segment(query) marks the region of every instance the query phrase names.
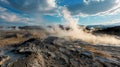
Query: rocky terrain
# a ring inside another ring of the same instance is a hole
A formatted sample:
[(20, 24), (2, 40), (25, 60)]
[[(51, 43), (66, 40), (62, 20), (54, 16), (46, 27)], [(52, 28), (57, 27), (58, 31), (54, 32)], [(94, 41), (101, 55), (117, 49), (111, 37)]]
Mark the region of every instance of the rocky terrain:
[(49, 33), (46, 32), (41, 30), (13, 30), (11, 31), (0, 31), (0, 67), (120, 67), (120, 48), (118, 45), (117, 47), (113, 46), (103, 46), (102, 44), (98, 46), (99, 45), (94, 45), (84, 42), (80, 40), (72, 40), (68, 38), (64, 38), (55, 36), (49, 36)]

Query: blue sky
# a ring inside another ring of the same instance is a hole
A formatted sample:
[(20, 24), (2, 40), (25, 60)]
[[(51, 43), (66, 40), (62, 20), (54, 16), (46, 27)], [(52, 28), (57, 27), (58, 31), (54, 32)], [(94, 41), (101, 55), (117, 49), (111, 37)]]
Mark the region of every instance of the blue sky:
[(75, 17), (79, 19), (78, 23), (82, 25), (95, 25), (104, 24), (102, 25), (120, 24), (120, 0), (0, 0), (0, 25), (36, 25), (53, 24), (64, 24), (66, 22), (62, 12), (64, 9), (62, 8), (64, 8), (70, 12), (72, 17)]

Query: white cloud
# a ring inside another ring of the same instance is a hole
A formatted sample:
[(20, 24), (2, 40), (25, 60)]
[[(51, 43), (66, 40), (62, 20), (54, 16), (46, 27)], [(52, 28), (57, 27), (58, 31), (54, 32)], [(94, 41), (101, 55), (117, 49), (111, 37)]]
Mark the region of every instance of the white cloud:
[(89, 4), (91, 2), (102, 2), (106, 0), (84, 0), (82, 1), (86, 4)]
[[(18, 22), (30, 24), (34, 24), (38, 25), (37, 24), (41, 25), (41, 21), (42, 23), (44, 22), (42, 17), (39, 16), (48, 15), (52, 15), (57, 14), (57, 9), (56, 11), (57, 4), (56, 6), (55, 0), (19, 0), (21, 1), (16, 0), (12, 1), (14, 0), (0, 0), (0, 7), (1, 5), (0, 10), (0, 19), (1, 19), (7, 22)], [(22, 15), (20, 15), (16, 12), (12, 12), (11, 9), (19, 12), (19, 11), (27, 15), (28, 16), (32, 15), (31, 14), (35, 16), (36, 17), (30, 18), (26, 17)], [(3, 7), (5, 6), (4, 5), (8, 7), (8, 9)]]
[(7, 9), (0, 6), (0, 12), (3, 12), (7, 10)]
[(83, 0), (83, 3), (79, 3), (79, 1), (77, 4), (71, 5), (68, 4), (66, 7), (71, 13), (73, 15), (77, 15), (86, 17), (85, 16), (101, 15), (109, 15), (116, 14), (120, 12), (120, 0)]
[(2, 13), (4, 14), (0, 14), (0, 18), (4, 20), (4, 21), (11, 22), (19, 22), (26, 23), (30, 21), (31, 19), (30, 18), (22, 17), (16, 15), (11, 13)]
[(55, 0), (47, 0), (47, 4), (48, 3), (50, 7), (55, 8), (56, 6)]
[(8, 11), (7, 9), (0, 6), (0, 19), (1, 19), (8, 22), (19, 22), (26, 23), (30, 21), (31, 21), (31, 19), (26, 17), (21, 16), (14, 13)]
[(55, 7), (56, 9), (56, 5), (55, 0), (18, 0), (20, 1), (16, 0), (12, 1), (14, 0), (7, 0), (8, 3), (10, 3), (5, 5), (11, 6), (10, 7), (23, 12), (28, 13), (35, 13), (33, 14), (38, 13), (41, 15), (41, 14), (54, 13), (56, 12)]

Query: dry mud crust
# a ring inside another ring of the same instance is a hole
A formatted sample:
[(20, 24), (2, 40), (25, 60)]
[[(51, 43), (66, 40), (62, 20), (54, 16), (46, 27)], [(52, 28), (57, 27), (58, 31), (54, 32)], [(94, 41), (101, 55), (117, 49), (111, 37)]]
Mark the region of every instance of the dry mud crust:
[(21, 46), (19, 46), (17, 50), (21, 53), (22, 52), (37, 52), (41, 51), (42, 55), (44, 59), (43, 60), (45, 61), (45, 65), (48, 67), (71, 67), (69, 66), (74, 67), (94, 67), (98, 66), (102, 67), (106, 66), (110, 67), (108, 66), (117, 66), (119, 67), (119, 64), (117, 62), (115, 63), (107, 58), (105, 58), (101, 56), (95, 56), (94, 53), (93, 53), (86, 49), (85, 51), (81, 46), (81, 44), (75, 44), (74, 42), (65, 40), (64, 38), (53, 37), (49, 37), (47, 38), (42, 41), (39, 39), (32, 39), (28, 40), (21, 44)]
[[(100, 55), (97, 55), (97, 56), (92, 52), (86, 49), (82, 49), (84, 48), (83, 44), (84, 43), (80, 41), (72, 42), (74, 41), (69, 41), (63, 38), (56, 37), (50, 36), (52, 37), (49, 37), (43, 40), (34, 38), (32, 38), (19, 44), (19, 45), (15, 47), (14, 52), (15, 53), (21, 54), (25, 54), (26, 56), (22, 58), (20, 58), (12, 62), (8, 63), (8, 66), (6, 67), (120, 67), (120, 65), (118, 61), (114, 61), (108, 58), (104, 57)], [(89, 46), (88, 44), (87, 46)]]
[(16, 61), (9, 64), (8, 67), (45, 67), (44, 60), (41, 54), (39, 53), (32, 53), (32, 54), (24, 58), (19, 59)]

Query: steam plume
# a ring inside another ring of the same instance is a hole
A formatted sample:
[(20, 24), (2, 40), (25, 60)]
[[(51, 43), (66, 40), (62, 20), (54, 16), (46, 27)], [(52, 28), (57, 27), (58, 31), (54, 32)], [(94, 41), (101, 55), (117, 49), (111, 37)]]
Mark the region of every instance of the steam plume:
[(86, 42), (93, 44), (97, 44), (104, 45), (102, 44), (109, 45), (114, 46), (112, 45), (116, 46), (120, 46), (120, 40), (116, 39), (114, 36), (104, 35), (100, 36), (96, 36), (90, 33), (88, 33), (82, 30), (84, 29), (80, 28), (80, 26), (78, 26), (78, 19), (72, 17), (70, 13), (67, 9), (63, 9), (62, 13), (65, 19), (67, 24), (63, 26), (68, 26), (72, 29), (70, 30), (64, 30), (60, 29), (57, 25), (55, 25), (53, 30), (51, 30), (52, 34), (53, 34), (60, 37), (70, 37), (72, 39), (79, 39)]

